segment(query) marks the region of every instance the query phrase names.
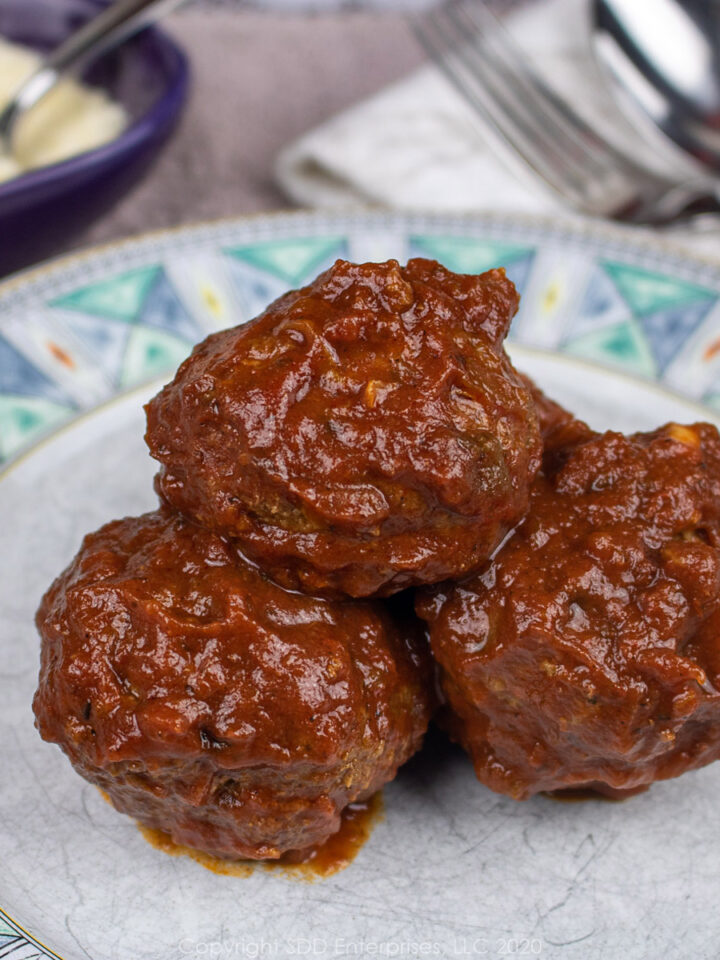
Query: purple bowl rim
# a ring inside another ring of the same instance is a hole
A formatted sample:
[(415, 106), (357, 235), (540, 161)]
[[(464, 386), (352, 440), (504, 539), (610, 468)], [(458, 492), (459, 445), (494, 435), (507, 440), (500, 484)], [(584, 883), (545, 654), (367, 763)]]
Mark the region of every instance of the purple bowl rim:
[(39, 188), (68, 178), (72, 179), (90, 170), (101, 168), (109, 161), (118, 156), (129, 153), (151, 137), (154, 132), (164, 127), (176, 117), (185, 101), (188, 87), (190, 70), (188, 58), (185, 52), (169, 35), (155, 27), (148, 27), (140, 35), (148, 37), (174, 57), (174, 71), (165, 90), (146, 112), (137, 119), (117, 137), (105, 144), (60, 162), (35, 169), (0, 184), (0, 216), (5, 202), (31, 192)]

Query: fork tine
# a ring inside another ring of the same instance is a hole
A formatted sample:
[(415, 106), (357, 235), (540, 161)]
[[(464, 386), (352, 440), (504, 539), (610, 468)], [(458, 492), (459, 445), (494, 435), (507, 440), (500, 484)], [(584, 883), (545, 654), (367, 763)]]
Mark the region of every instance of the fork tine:
[(553, 145), (559, 148), (563, 156), (583, 165), (593, 162), (593, 156), (584, 137), (560, 115), (547, 87), (531, 66), (527, 64), (523, 54), (506, 33), (503, 26), (484, 5), (481, 0), (475, 2), (457, 2), (448, 8), (448, 15), (455, 18), (459, 28), (467, 36), (474, 36), (484, 44), (483, 50), (475, 49), (477, 56), (482, 57), (513, 91), (515, 96), (520, 96), (526, 113), (530, 113), (533, 119)]
[(520, 155), (527, 165), (556, 192), (566, 195), (571, 181), (575, 181), (575, 171), (570, 168), (557, 143), (549, 139), (546, 132), (538, 128), (537, 120), (518, 104), (511, 85), (498, 83), (499, 70), (493, 65), (491, 58), (469, 41), (468, 34), (449, 15), (445, 8), (427, 16), (417, 28), (419, 37), (432, 57), (469, 101), (476, 111), (514, 152)]
[(630, 161), (596, 135), (591, 129), (542, 79), (526, 62), (524, 56), (481, 0), (452, 0), (440, 9), (415, 21), (416, 32), (431, 56), (496, 132), (554, 191), (581, 208), (596, 208), (599, 213), (611, 206), (622, 206), (634, 192), (626, 174), (632, 167)]
[(548, 123), (558, 135), (567, 138), (567, 146), (573, 144), (577, 149), (577, 159), (584, 164), (589, 163), (594, 166), (623, 163), (628, 161), (617, 150), (597, 135), (580, 114), (561, 96), (551, 87), (529, 61), (504, 25), (483, 0), (467, 0), (457, 3), (457, 10), (465, 17), (468, 29), (476, 31), (492, 44), (505, 67), (514, 79), (543, 115), (543, 121)]
[(543, 145), (547, 154), (566, 176), (570, 173), (584, 172), (588, 161), (586, 148), (579, 151), (575, 149), (575, 141), (566, 137), (564, 130), (552, 122), (545, 111), (541, 110), (535, 94), (535, 110), (531, 105), (520, 75), (521, 59), (501, 58), (493, 47), (497, 32), (490, 23), (490, 30), (482, 30), (468, 14), (468, 8), (471, 4), (457, 2), (447, 8), (447, 15), (455, 21), (458, 35), (466, 39), (458, 51), (458, 56), (464, 55), (469, 66), (497, 100), (516, 122), (531, 132), (535, 141)]

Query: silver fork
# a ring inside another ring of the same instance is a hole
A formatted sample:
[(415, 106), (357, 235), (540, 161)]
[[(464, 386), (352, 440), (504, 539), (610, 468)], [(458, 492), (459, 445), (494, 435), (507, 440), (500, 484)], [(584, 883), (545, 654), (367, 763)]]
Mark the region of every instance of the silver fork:
[(582, 213), (637, 224), (665, 225), (691, 221), (703, 214), (720, 212), (720, 204), (707, 181), (683, 183), (664, 178), (634, 162), (599, 135), (527, 62), (527, 57), (482, 0), (450, 0), (439, 7), (413, 18), (414, 29), (429, 54), (495, 134), (561, 199)]

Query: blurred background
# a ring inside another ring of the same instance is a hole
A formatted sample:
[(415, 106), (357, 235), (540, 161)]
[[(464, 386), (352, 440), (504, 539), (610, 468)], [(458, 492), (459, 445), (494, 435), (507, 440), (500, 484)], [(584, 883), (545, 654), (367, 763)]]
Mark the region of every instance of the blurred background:
[[(164, 227), (297, 205), (304, 198), (279, 183), (275, 168), (281, 150), (333, 117), (415, 71), (427, 59), (408, 24), (408, 14), (428, 7), (426, 0), (191, 0), (164, 18), (159, 28), (188, 60), (191, 81), (182, 86), (182, 64), (172, 62), (173, 50), (157, 50), (147, 38), (138, 37), (100, 62), (99, 85), (131, 109), (132, 121), (143, 120), (157, 99), (170, 101), (149, 117), (141, 149), (126, 139), (124, 152), (116, 150), (90, 174), (67, 167), (65, 176), (44, 172), (0, 185), (0, 276), (56, 253)], [(94, 16), (107, 0), (0, 0), (0, 36), (39, 50), (50, 50), (82, 20)], [(518, 5), (512, 0), (495, 0), (494, 6), (505, 11)]]
[[(695, 0), (493, 0), (454, 0), (440, 5), (428, 0), (191, 0), (164, 17), (161, 24), (102, 57), (84, 78), (127, 112), (128, 128), (95, 152), (0, 184), (0, 274), (81, 246), (195, 222), (295, 206), (322, 207), (369, 204), (405, 209), (468, 212), (491, 209), (588, 214), (627, 222), (660, 225), (689, 211), (711, 210), (717, 230), (720, 108), (720, 5)], [(0, 0), (0, 36), (48, 53), (81, 23), (96, 18), (110, 0)], [(653, 83), (648, 109), (628, 114), (602, 60), (602, 50), (618, 55), (602, 25), (608, 9), (621, 11), (621, 22), (643, 13), (628, 49), (645, 71), (634, 91), (642, 98)], [(411, 23), (411, 15), (438, 7), (423, 38), (441, 65), (432, 67)], [(569, 138), (561, 136), (567, 126), (539, 85), (538, 76), (566, 99), (572, 113)], [(513, 150), (503, 155), (494, 139), (509, 125)], [(659, 129), (671, 121), (690, 142), (677, 143)], [(540, 153), (551, 175), (527, 178)], [(520, 45), (504, 48), (505, 25)], [(505, 102), (510, 79), (518, 96), (514, 105)], [(477, 101), (490, 97), (490, 123)], [(467, 57), (473, 60), (468, 83)]]
[(74, 245), (109, 240), (149, 229), (290, 206), (289, 201), (274, 180), (274, 161), (279, 150), (300, 135), (414, 70), (426, 58), (407, 23), (406, 12), (423, 7), (423, 0), (195, 0), (169, 17), (161, 26), (186, 50), (193, 70), (190, 99), (176, 135), (144, 183), (118, 205), (113, 213), (76, 240)]

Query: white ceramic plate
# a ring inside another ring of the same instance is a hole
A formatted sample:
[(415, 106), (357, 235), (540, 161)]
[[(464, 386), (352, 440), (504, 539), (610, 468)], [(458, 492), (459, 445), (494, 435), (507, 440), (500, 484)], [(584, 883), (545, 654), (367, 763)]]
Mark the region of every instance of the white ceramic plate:
[(719, 419), (697, 400), (716, 401), (720, 269), (612, 234), (553, 228), (512, 218), (413, 218), (358, 214), (341, 218), (303, 215), (245, 221), (163, 235), (52, 266), (0, 288), (0, 445), (9, 462), (0, 483), (0, 958), (60, 957), (64, 960), (179, 960), (184, 957), (531, 956), (574, 958), (716, 957), (719, 937), (720, 765), (664, 783), (625, 803), (561, 803), (542, 797), (520, 804), (480, 787), (461, 751), (431, 752), (412, 761), (385, 791), (385, 817), (349, 869), (314, 885), (259, 869), (247, 878), (217, 876), (187, 858), (171, 858), (147, 845), (132, 822), (113, 811), (34, 730), (30, 704), (37, 676), (38, 642), (31, 619), (43, 590), (76, 551), (83, 533), (114, 517), (153, 507), (152, 466), (143, 443), (142, 405), (162, 380), (126, 391), (134, 382), (167, 372), (205, 331), (249, 316), (284, 287), (306, 280), (339, 252), (357, 259), (432, 252), (451, 266), (472, 271), (505, 260), (526, 294), (512, 349), (516, 362), (553, 395), (599, 427), (647, 429), (667, 420)]

